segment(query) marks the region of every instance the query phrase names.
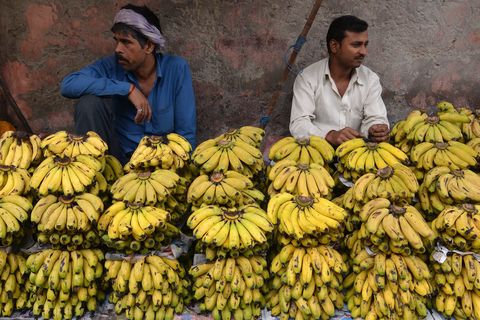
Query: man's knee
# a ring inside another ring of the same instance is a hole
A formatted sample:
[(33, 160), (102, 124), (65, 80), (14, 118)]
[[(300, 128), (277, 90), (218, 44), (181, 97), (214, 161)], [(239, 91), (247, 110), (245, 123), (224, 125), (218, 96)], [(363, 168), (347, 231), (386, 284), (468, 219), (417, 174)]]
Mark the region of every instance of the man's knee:
[(111, 115), (111, 111), (109, 105), (109, 98), (104, 97), (100, 97), (92, 95), (87, 95), (80, 98), (78, 102), (75, 106), (75, 115), (78, 119), (78, 117), (96, 117), (107, 116)]

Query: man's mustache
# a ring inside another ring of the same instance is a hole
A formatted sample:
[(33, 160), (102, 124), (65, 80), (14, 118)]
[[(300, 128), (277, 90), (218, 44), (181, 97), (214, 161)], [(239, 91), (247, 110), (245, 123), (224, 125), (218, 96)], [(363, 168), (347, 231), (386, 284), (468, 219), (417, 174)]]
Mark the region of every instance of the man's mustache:
[(128, 61), (121, 55), (116, 53), (115, 56), (117, 60)]

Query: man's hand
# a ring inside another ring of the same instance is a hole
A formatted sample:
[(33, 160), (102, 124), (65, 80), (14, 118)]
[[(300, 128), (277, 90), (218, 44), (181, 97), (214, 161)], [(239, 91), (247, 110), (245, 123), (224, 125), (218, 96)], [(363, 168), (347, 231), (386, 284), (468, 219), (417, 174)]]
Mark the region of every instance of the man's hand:
[(151, 108), (149, 104), (148, 100), (144, 95), (139, 89), (135, 87), (128, 97), (137, 110), (137, 112), (135, 118), (135, 123), (139, 124), (145, 121), (149, 122), (151, 120), (152, 112)]
[(380, 142), (387, 141), (389, 138), (389, 133), (390, 131), (388, 125), (384, 124), (375, 124), (370, 127), (368, 131), (369, 139), (374, 142)]
[(333, 130), (327, 133), (326, 137), (325, 138), (328, 142), (334, 146), (337, 146), (341, 144), (346, 141), (356, 138), (362, 137), (362, 135), (357, 131), (349, 127), (344, 128), (338, 131)]

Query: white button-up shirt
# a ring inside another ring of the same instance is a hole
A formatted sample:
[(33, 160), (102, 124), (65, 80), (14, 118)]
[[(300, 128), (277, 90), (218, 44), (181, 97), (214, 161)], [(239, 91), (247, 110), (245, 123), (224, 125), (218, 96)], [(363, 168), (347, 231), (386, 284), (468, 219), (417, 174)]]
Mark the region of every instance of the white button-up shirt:
[(306, 137), (312, 135), (323, 137), (331, 130), (340, 130), (346, 127), (350, 127), (358, 131), (368, 138), (368, 129), (375, 124), (388, 124), (386, 108), (381, 97), (382, 90), (378, 76), (368, 68), (363, 65), (355, 69), (344, 95), (340, 96), (335, 83), (330, 74), (327, 57), (304, 69), (297, 77), (295, 81), (290, 121), (290, 131), (293, 137)]

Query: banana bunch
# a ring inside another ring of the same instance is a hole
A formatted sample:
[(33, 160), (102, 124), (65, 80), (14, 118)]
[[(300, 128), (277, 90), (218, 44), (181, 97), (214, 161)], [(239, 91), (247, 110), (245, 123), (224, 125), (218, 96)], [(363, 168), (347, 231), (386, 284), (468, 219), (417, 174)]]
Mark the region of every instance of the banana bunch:
[(187, 202), (193, 204), (197, 209), (203, 205), (224, 205), (229, 207), (248, 204), (261, 203), (265, 197), (262, 192), (254, 188), (253, 182), (249, 178), (238, 172), (230, 170), (225, 172), (214, 172), (209, 175), (203, 174), (197, 177), (189, 186), (187, 194)]
[(26, 169), (17, 168), (14, 166), (8, 166), (0, 165), (0, 197), (11, 195), (26, 195), (30, 190), (30, 175)]
[[(412, 147), (414, 143), (406, 139), (407, 134), (408, 133), (403, 130), (406, 120), (404, 119), (395, 123), (392, 127), (390, 131), (390, 138), (391, 144), (395, 146), (407, 154), (408, 154)], [(419, 111), (412, 111), (415, 112), (421, 112)]]
[(26, 262), (25, 258), (20, 254), (12, 253), (13, 252), (8, 253), (4, 250), (0, 250), (0, 313), (2, 317), (10, 317), (15, 309), (21, 310), (27, 307), (27, 301), (28, 297), (24, 287), (25, 281), (24, 277), (26, 268), (25, 262)]
[(52, 318), (57, 319), (70, 319), (74, 316), (79, 317), (85, 313), (86, 309), (91, 312), (96, 310), (97, 302), (104, 299), (105, 295), (98, 284), (103, 274), (103, 264), (104, 256), (101, 250), (97, 249), (92, 250), (88, 249), (72, 251), (66, 251), (51, 249), (47, 249), (30, 255), (26, 262), (26, 275), (28, 279), (26, 288), (33, 313), (36, 317), (41, 316), (46, 319)]
[(473, 255), (469, 254), (462, 255), (458, 253), (450, 253), (442, 264), (432, 259), (432, 263), (435, 276), (434, 280), (439, 291), (434, 301), (434, 308), (448, 317), (454, 316), (457, 319), (480, 319), (480, 281), (480, 263)]
[(32, 205), (30, 201), (23, 197), (16, 195), (9, 195), (0, 197), (0, 241), (2, 246), (10, 246), (15, 239), (20, 239), (23, 235), (23, 225), (28, 220), (30, 211), (32, 210)]
[(30, 180), (30, 187), (35, 190), (41, 197), (53, 193), (63, 194), (68, 196), (73, 194), (86, 192), (86, 188), (92, 185), (96, 177), (96, 173), (102, 171), (102, 162), (91, 156), (81, 154), (72, 158), (65, 156), (55, 156), (47, 157), (34, 171)]
[(85, 135), (80, 135), (70, 134), (65, 131), (60, 131), (44, 138), (41, 142), (41, 147), (44, 151), (44, 155), (47, 157), (54, 156), (60, 156), (72, 158), (81, 155), (86, 155), (98, 158), (103, 157), (108, 148), (107, 145), (98, 134), (92, 131), (87, 132)]
[(237, 129), (231, 129), (217, 137), (214, 139), (218, 142), (222, 140), (235, 141), (240, 140), (257, 148), (259, 148), (265, 134), (265, 132), (262, 128), (251, 126), (244, 126)]
[(236, 251), (233, 251), (225, 248), (217, 247), (210, 246), (198, 240), (195, 244), (195, 248), (194, 250), (196, 254), (204, 254), (206, 261), (212, 261), (218, 259), (222, 259), (231, 257), (235, 258), (241, 255), (248, 258), (259, 255), (264, 255), (269, 249), (271, 245), (267, 242), (256, 245), (250, 248)]
[(480, 154), (480, 138), (474, 138), (470, 140), (469, 140), (467, 144), (467, 146), (469, 146), (473, 149), (474, 149), (476, 153), (477, 153), (476, 158), (478, 158)]
[(342, 173), (345, 179), (351, 179), (355, 182), (363, 173), (375, 172), (379, 169), (399, 163), (404, 163), (408, 161), (408, 156), (401, 150), (386, 142), (374, 143), (376, 142), (367, 142), (362, 138), (355, 138), (347, 141), (341, 144), (336, 150), (336, 154), (339, 159), (337, 170)]
[(302, 163), (298, 163), (293, 160), (284, 159), (276, 163), (271, 169), (267, 178), (271, 181), (268, 191), (269, 195), (276, 193), (282, 193), (286, 192), (296, 195), (315, 197), (331, 198), (331, 194), (332, 190), (335, 185), (335, 181), (327, 170), (319, 164), (314, 163), (308, 164)]
[(15, 131), (6, 131), (0, 138), (0, 165), (9, 166), (13, 166), (24, 169), (28, 169), (32, 163), (37, 163), (42, 159), (41, 140), (37, 135), (31, 135), (25, 132)]
[(255, 319), (261, 316), (261, 310), (265, 305), (265, 299), (264, 294), (266, 290), (266, 282), (269, 277), (266, 259), (260, 256), (253, 256), (248, 258), (241, 255), (235, 258), (220, 259), (204, 264), (192, 266), (189, 272), (193, 279), (193, 295), (195, 300), (200, 301), (200, 311), (211, 311), (213, 318), (218, 319), (228, 320), (232, 318), (237, 319)]
[(461, 130), (463, 134), (465, 141), (469, 141), (475, 138), (479, 138), (480, 136), (480, 109), (471, 110), (466, 108), (460, 108), (457, 113), (463, 114), (469, 117), (470, 122), (468, 123), (462, 123), (461, 126)]
[[(302, 241), (302, 239), (317, 238), (323, 235), (329, 235), (332, 237), (341, 237), (344, 223), (348, 213), (342, 208), (336, 205), (332, 202), (323, 198), (316, 198), (301, 196), (297, 196), (287, 193), (280, 193), (273, 196), (268, 203), (267, 212), (268, 219), (274, 224), (278, 224), (278, 231), (291, 239)], [(285, 240), (281, 242), (285, 244)]]
[(304, 319), (329, 319), (334, 313), (336, 308), (341, 309), (344, 303), (344, 298), (342, 290), (343, 275), (349, 270), (340, 253), (328, 246), (323, 245), (315, 247), (306, 248), (287, 245), (274, 257), (270, 265), (271, 272), (270, 289), (266, 297), (267, 307), (273, 314), (281, 319), (297, 318)]
[(124, 166), (124, 170), (127, 172), (138, 169), (155, 168), (167, 169), (175, 171), (178, 169), (183, 168), (190, 159), (190, 154), (192, 147), (188, 141), (180, 135), (175, 133), (171, 133), (164, 136), (144, 136), (140, 141), (136, 149), (133, 153), (129, 162)]
[(114, 183), (114, 182), (124, 175), (123, 167), (118, 159), (111, 155), (105, 155), (104, 160), (105, 158), (105, 165), (102, 174), (105, 178), (108, 184), (110, 185)]
[(319, 165), (324, 166), (333, 161), (335, 151), (331, 145), (323, 138), (316, 136), (311, 136), (308, 138), (302, 138), (286, 137), (278, 141), (272, 145), (269, 151), (269, 159), (270, 159), (276, 162), (285, 159), (292, 160), (297, 163), (306, 164), (306, 165), (314, 163)]
[(264, 210), (255, 204), (251, 204), (242, 206), (230, 208), (221, 207), (214, 205), (210, 205), (202, 207), (191, 214), (187, 221), (187, 226), (193, 230), (193, 235), (199, 240), (208, 245), (221, 248), (230, 251), (242, 251), (267, 242), (267, 235), (273, 231), (273, 226)]
[(439, 142), (435, 143), (429, 142), (425, 142), (415, 145), (412, 149), (410, 155), (410, 159), (417, 168), (427, 171), (430, 170), (436, 166), (445, 166), (449, 167), (453, 170), (460, 169), (464, 169), (477, 164), (477, 160), (476, 159), (477, 153), (473, 148), (458, 141), (451, 140), (447, 142)]
[(353, 319), (359, 317), (366, 319), (422, 319), (426, 317), (430, 297), (435, 292), (431, 282), (431, 275), (427, 264), (421, 259), (413, 255), (403, 256), (394, 254), (388, 255), (381, 253), (372, 254), (363, 249), (352, 258), (354, 272), (350, 273), (343, 282), (343, 287), (347, 289), (345, 298)]
[(109, 186), (107, 181), (103, 174), (100, 172), (95, 172), (95, 177), (92, 184), (87, 188), (86, 192), (93, 194), (102, 198), (102, 200), (107, 201), (109, 200)]
[(238, 139), (234, 141), (224, 139), (218, 141), (214, 139), (209, 139), (197, 146), (192, 155), (193, 163), (199, 168), (201, 173), (206, 174), (216, 171), (223, 172), (231, 170), (236, 171), (250, 178), (264, 170), (264, 163), (263, 156), (260, 150), (250, 144)]
[(385, 253), (392, 253), (408, 255), (412, 252), (424, 253), (436, 237), (436, 235), (419, 211), (413, 206), (405, 204), (401, 206), (391, 203), (388, 199), (382, 198), (376, 198), (365, 204), (359, 214), (360, 218), (363, 222), (359, 230), (358, 235), (358, 239), (365, 239), (366, 245)]
[(174, 314), (182, 314), (184, 306), (188, 302), (189, 290), (189, 282), (186, 276), (185, 270), (177, 260), (153, 255), (146, 256), (133, 256), (133, 259), (115, 260), (106, 260), (105, 263), (106, 274), (104, 279), (111, 284), (113, 291), (109, 298), (110, 302), (115, 303), (115, 312), (118, 314), (125, 312), (127, 319), (133, 319), (137, 320), (148, 319), (173, 319)]

